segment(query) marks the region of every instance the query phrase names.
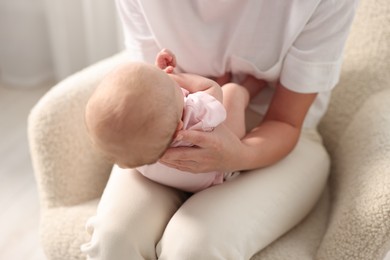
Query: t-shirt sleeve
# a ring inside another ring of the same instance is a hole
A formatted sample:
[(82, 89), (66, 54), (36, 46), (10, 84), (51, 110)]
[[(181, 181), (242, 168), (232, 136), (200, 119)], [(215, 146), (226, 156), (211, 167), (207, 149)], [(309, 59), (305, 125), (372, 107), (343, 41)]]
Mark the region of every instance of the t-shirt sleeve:
[(341, 68), (343, 51), (355, 12), (358, 0), (346, 0), (344, 1), (321, 1), (314, 13), (294, 42), (287, 54), (284, 61), (280, 78), (281, 84), (293, 91), (303, 93), (313, 93), (330, 90), (338, 83)]
[(141, 8), (139, 5), (138, 1), (132, 0), (116, 0), (117, 9), (123, 30), (124, 38), (125, 42), (125, 46), (130, 56), (131, 60), (138, 61), (143, 61), (151, 63), (154, 63), (156, 55), (160, 51), (156, 43), (155, 38), (150, 29), (146, 21)]

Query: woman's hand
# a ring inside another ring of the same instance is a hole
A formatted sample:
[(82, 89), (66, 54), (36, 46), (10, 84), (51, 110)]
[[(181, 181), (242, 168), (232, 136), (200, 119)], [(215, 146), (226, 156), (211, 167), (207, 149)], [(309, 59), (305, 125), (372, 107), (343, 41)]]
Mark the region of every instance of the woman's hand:
[(223, 124), (221, 124), (211, 132), (206, 132), (191, 130), (183, 130), (178, 133), (176, 140), (182, 140), (194, 144), (194, 147), (183, 147), (169, 148), (159, 161), (168, 166), (180, 170), (195, 173), (200, 173), (216, 171), (227, 172), (241, 170), (240, 166), (242, 162), (241, 156), (242, 152), (241, 151), (244, 147), (240, 140)]

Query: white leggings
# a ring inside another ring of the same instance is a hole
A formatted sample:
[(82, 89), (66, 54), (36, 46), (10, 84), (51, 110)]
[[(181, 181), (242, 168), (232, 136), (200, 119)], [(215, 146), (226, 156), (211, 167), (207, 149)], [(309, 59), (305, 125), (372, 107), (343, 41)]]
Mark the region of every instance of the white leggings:
[(82, 246), (82, 251), (88, 255), (88, 259), (111, 260), (136, 260), (140, 259), (183, 260), (216, 259), (233, 260), (248, 259), (294, 226), (308, 214), (320, 196), (326, 183), (329, 167), (329, 158), (316, 132), (308, 131), (303, 133), (295, 149), (283, 160), (272, 166), (243, 173), (233, 180), (207, 189), (191, 196), (183, 192), (155, 183), (136, 172), (122, 172), (120, 168), (114, 167), (110, 178), (99, 205), (96, 216), (89, 219), (87, 227), (93, 234), (90, 242)]

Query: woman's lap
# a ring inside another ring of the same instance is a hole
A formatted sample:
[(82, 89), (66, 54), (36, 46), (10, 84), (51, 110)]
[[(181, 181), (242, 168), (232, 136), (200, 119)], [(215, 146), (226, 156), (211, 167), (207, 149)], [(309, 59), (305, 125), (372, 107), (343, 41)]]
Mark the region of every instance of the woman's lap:
[[(309, 138), (304, 134), (295, 149), (284, 159), (275, 165), (262, 169), (243, 173), (232, 181), (215, 186), (193, 195), (185, 202), (185, 193), (151, 182), (136, 172), (129, 173), (132, 177), (122, 173), (113, 173), (99, 206), (96, 218), (100, 223), (95, 226), (94, 236), (91, 243), (95, 243), (95, 247), (88, 246), (100, 252), (97, 257), (90, 259), (135, 259), (136, 254), (142, 259), (154, 259), (157, 253), (160, 259), (178, 260), (185, 259), (248, 259), (299, 222), (311, 209), (319, 197), (326, 182), (329, 164), (328, 156), (320, 143)], [(129, 244), (112, 245), (128, 248), (125, 250), (107, 247), (104, 243), (111, 243), (106, 234), (110, 232), (101, 227), (114, 224), (114, 236), (121, 232), (122, 241)], [(124, 255), (110, 256), (110, 250)], [(107, 258), (103, 258), (102, 251), (104, 252)], [(94, 251), (86, 249), (86, 253)]]
[(90, 242), (82, 246), (82, 251), (88, 255), (88, 259), (105, 259), (110, 260), (114, 259), (118, 260), (125, 259), (129, 260), (144, 259), (156, 259), (155, 246), (161, 237), (167, 222), (188, 196), (183, 192), (160, 185), (148, 179), (135, 170), (122, 170), (115, 165), (98, 207), (96, 216), (92, 217), (88, 222), (93, 234)]

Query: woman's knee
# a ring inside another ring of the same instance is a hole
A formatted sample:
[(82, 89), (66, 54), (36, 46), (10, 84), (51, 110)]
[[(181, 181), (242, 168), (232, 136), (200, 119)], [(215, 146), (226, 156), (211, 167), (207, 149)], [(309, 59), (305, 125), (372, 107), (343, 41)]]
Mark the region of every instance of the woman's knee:
[(217, 259), (232, 260), (237, 260), (244, 259), (243, 257), (229, 240), (222, 237), (218, 234), (204, 227), (193, 225), (195, 226), (190, 226), (176, 227), (168, 226), (161, 240), (157, 246), (157, 254), (159, 255), (158, 259), (165, 260), (180, 260), (184, 259), (189, 260), (208, 259), (219, 260)]
[(102, 221), (95, 217), (88, 220), (87, 227), (92, 234), (91, 241), (81, 246), (81, 251), (88, 255), (88, 259), (110, 260), (114, 259), (119, 260), (127, 260), (132, 259), (137, 260), (152, 259), (156, 259), (154, 242), (147, 239), (143, 239), (139, 234), (143, 232), (133, 232), (133, 230), (112, 220), (110, 221)]

